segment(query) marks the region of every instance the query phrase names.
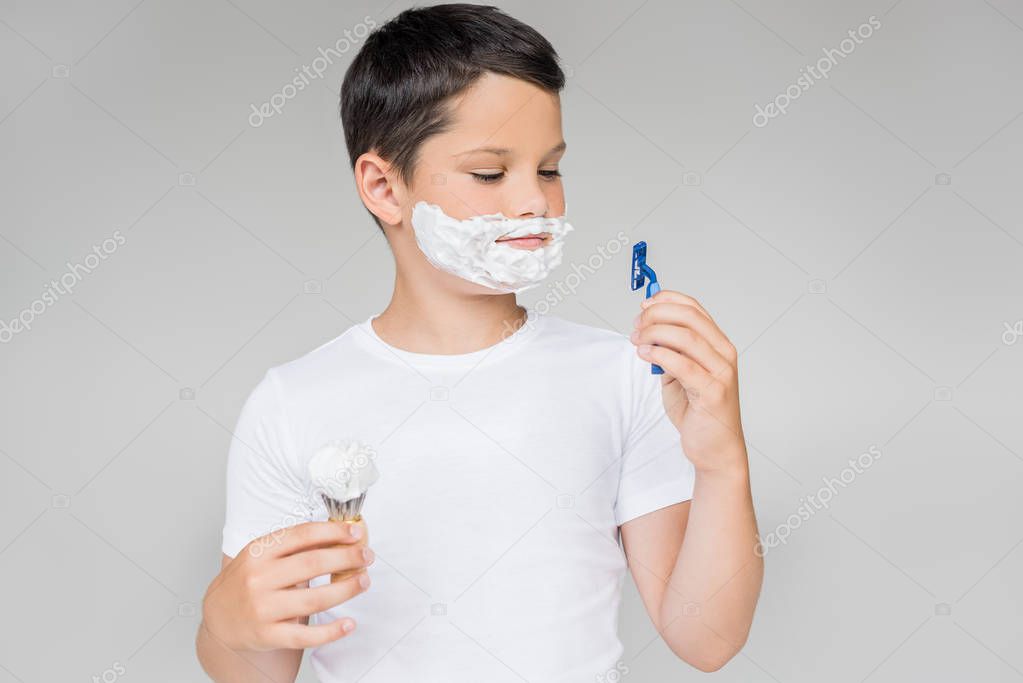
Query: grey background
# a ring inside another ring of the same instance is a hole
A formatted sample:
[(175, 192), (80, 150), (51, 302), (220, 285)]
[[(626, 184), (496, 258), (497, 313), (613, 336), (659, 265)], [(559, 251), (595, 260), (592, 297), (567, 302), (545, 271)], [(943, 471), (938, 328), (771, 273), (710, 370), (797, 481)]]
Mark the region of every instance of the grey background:
[[(745, 651), (715, 677), (722, 681), (1023, 681), (1020, 383), (1023, 379), (1022, 269), (1023, 5), (1009, 1), (604, 2), (504, 2), (498, 4), (548, 35), (570, 69), (563, 117), (569, 152), (562, 166), (574, 225), (559, 280), (620, 230), (648, 241), (663, 285), (699, 297), (741, 350), (742, 404), (761, 534), (775, 531), (850, 460), (875, 445), (883, 456), (768, 553), (766, 583)], [(300, 355), (385, 307), (393, 273), (389, 252), (354, 192), (336, 112), (336, 91), (354, 48), (258, 129), (247, 123), (250, 112), (368, 15), (379, 25), (408, 3), (126, 0), (85, 3), (0, 2), (0, 320), (9, 321), (41, 297), (46, 285), (119, 230), (126, 242), (0, 350), (0, 581), (0, 681), (111, 680), (204, 681), (192, 650), (201, 598), (219, 563), (225, 456), (240, 405), (267, 368)], [(553, 312), (571, 320), (627, 331), (638, 306), (624, 252), (582, 282)], [(630, 580), (621, 617), (627, 681), (697, 680), (658, 639)], [(873, 14), (882, 26), (768, 126), (755, 127), (751, 115)]]

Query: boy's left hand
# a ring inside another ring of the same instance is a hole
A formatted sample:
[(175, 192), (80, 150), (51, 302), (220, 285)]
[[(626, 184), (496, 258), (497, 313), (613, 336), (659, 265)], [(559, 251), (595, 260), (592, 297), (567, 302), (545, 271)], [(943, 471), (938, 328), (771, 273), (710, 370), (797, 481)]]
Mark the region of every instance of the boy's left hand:
[(693, 298), (675, 291), (663, 290), (642, 302), (643, 311), (636, 319), (631, 341), (637, 345), (640, 358), (663, 367), (662, 397), (666, 413), (681, 435), (682, 445), (687, 457), (698, 471), (726, 470), (746, 466), (745, 442), (740, 420), (736, 349), (701, 305)]

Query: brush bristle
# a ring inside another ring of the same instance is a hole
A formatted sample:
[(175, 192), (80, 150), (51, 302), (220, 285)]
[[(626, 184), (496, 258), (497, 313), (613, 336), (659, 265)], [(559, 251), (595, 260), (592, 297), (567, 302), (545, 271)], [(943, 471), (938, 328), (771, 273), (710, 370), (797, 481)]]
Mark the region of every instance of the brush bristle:
[(366, 494), (364, 493), (357, 497), (346, 501), (338, 501), (325, 494), (320, 493), (327, 510), (329, 519), (344, 520), (351, 520), (358, 519), (361, 515), (361, 511), (365, 498)]

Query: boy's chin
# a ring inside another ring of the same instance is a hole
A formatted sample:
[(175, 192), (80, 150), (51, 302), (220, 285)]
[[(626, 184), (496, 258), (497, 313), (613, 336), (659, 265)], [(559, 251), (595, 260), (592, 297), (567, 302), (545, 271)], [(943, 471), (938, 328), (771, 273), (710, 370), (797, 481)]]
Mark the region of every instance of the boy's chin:
[(498, 290), (479, 284), (472, 282), (456, 276), (452, 276), (457, 282), (461, 292), (470, 296), (498, 296), (510, 293)]
[(445, 271), (436, 270), (435, 273), (440, 282), (438, 282), (442, 287), (453, 294), (470, 297), (483, 296), (498, 296), (508, 294), (510, 292), (505, 292), (470, 281)]

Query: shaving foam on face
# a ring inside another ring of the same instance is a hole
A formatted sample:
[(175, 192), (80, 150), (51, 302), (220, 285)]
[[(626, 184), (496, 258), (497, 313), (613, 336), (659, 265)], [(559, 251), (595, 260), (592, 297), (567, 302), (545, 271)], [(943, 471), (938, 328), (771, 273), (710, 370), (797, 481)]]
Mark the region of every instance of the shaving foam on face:
[(380, 476), (371, 456), (373, 451), (367, 446), (357, 441), (332, 441), (319, 448), (311, 458), (308, 467), (312, 485), (334, 500), (342, 502), (356, 498), (365, 493), (368, 489)]
[[(538, 285), (561, 263), (564, 236), (573, 229), (564, 216), (521, 219), (506, 218), (502, 213), (474, 216), (462, 221), (446, 215), (439, 206), (420, 201), (414, 206), (411, 220), (417, 244), (431, 264), (440, 269), (472, 282), (500, 291), (517, 293)], [(545, 232), (552, 235), (545, 245), (533, 250), (519, 249), (494, 241), (501, 237), (521, 237)]]

